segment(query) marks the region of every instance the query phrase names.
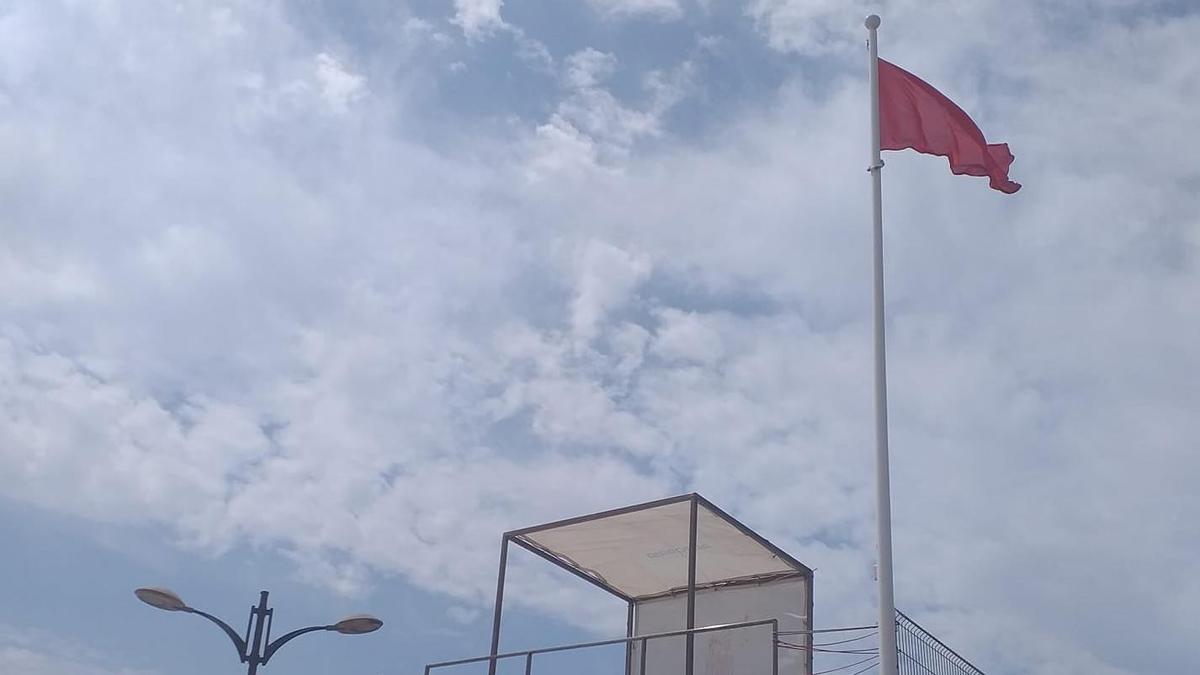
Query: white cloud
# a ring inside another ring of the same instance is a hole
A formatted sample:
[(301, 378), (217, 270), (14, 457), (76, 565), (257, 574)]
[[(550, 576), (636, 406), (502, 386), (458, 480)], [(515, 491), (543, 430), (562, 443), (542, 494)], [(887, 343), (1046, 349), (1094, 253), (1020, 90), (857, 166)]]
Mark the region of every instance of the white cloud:
[(548, 175), (585, 175), (596, 166), (599, 160), (599, 152), (596, 142), (578, 129), (569, 121), (558, 115), (553, 115), (547, 123), (540, 125), (536, 128), (531, 142), (530, 157), (526, 171), (527, 180), (535, 181)]
[(660, 322), (653, 348), (655, 353), (666, 359), (676, 359), (693, 360), (703, 364), (714, 364), (723, 352), (720, 335), (700, 317), (695, 314), (668, 308), (662, 311), (659, 316)]
[(76, 644), (60, 635), (34, 633), (14, 627), (0, 625), (0, 672), (28, 675), (151, 675), (150, 671), (138, 670), (112, 665), (112, 659), (93, 650)]
[(505, 21), (502, 16), (503, 0), (455, 0), (455, 14), (452, 22), (461, 28), (469, 43), (475, 43), (501, 32), (508, 34), (516, 43), (515, 55), (531, 69), (540, 72), (553, 72), (555, 63), (549, 49), (540, 41), (531, 37), (521, 28)]
[[(876, 3), (863, 0), (842, 1), (832, 0), (748, 0), (746, 8), (747, 13), (767, 36), (769, 44), (776, 49), (807, 54), (819, 54), (834, 51), (844, 52), (860, 45), (862, 41), (853, 39), (854, 30), (862, 31), (862, 20)], [(900, 16), (901, 12), (895, 10), (894, 15)]]
[(563, 61), (561, 80), (566, 93), (547, 121), (537, 127), (530, 142), (525, 174), (533, 182), (558, 173), (579, 177), (592, 170), (608, 170), (622, 163), (637, 143), (661, 135), (663, 116), (694, 90), (694, 63), (686, 60), (670, 71), (651, 71), (646, 74), (643, 84), (649, 100), (637, 107), (623, 102), (603, 85), (619, 68), (615, 55), (587, 47), (570, 55)]
[(587, 340), (594, 336), (599, 325), (609, 312), (627, 301), (635, 287), (647, 278), (651, 270), (651, 264), (648, 258), (631, 254), (604, 242), (589, 241), (580, 248), (573, 266), (577, 271), (576, 289), (571, 308), (571, 322), (574, 335)]
[(346, 69), (346, 67), (329, 54), (321, 53), (316, 58), (315, 75), (321, 90), (321, 94), (331, 109), (337, 112), (346, 112), (350, 104), (365, 94), (365, 78)]
[(569, 56), (564, 65), (564, 80), (569, 87), (577, 89), (583, 89), (597, 86), (613, 74), (617, 66), (617, 59), (613, 54), (601, 52), (592, 48), (588, 48)]
[(109, 668), (80, 662), (70, 658), (65, 658), (28, 648), (4, 645), (0, 647), (0, 668), (5, 672), (26, 675), (137, 675), (138, 671), (122, 668)]
[(595, 10), (608, 18), (620, 18), (642, 16), (655, 17), (664, 20), (672, 20), (680, 18), (683, 14), (683, 9), (678, 0), (587, 0), (589, 5)]
[(15, 308), (44, 306), (59, 303), (69, 303), (99, 296), (105, 291), (95, 273), (86, 262), (67, 259), (50, 251), (40, 252), (18, 258), (9, 250), (0, 250), (0, 283), (11, 290), (9, 306)]
[(503, 0), (454, 0), (455, 13), (453, 22), (461, 27), (465, 35), (472, 40), (486, 37), (494, 32), (507, 26), (501, 15), (501, 10), (504, 4)]
[[(611, 80), (632, 62), (584, 48), (561, 65), (561, 98), (537, 123), (516, 119), (514, 136), (463, 127), (459, 152), (434, 144), (419, 123), (442, 114), (416, 95), (423, 61), (377, 75), (373, 61), (347, 57), (361, 73), (321, 58), (338, 50), (296, 31), (278, 10), (247, 2), (215, 22), (206, 3), (146, 9), (134, 26), (87, 6), (26, 2), (2, 17), (0, 30), (39, 37), (2, 43), (5, 125), (0, 134), (4, 192), (0, 284), (0, 494), (91, 520), (167, 526), (182, 546), (211, 554), (245, 542), (288, 552), (300, 575), (354, 595), (392, 574), (449, 595), (461, 621), (491, 602), (497, 533), (509, 528), (696, 487), (818, 568), (818, 623), (858, 623), (871, 613), (869, 277), (859, 15), (846, 20), (844, 69), (814, 85), (804, 71), (768, 100), (697, 140), (671, 134), (666, 113), (704, 72), (695, 64), (642, 77), (644, 101)], [(1200, 660), (1190, 636), (1200, 592), (1188, 571), (1195, 552), (1196, 481), (1197, 264), (1195, 143), (1186, 125), (1197, 103), (1190, 57), (1196, 18), (1096, 19), (1087, 41), (1065, 41), (1021, 11), (987, 25), (1012, 4), (995, 2), (952, 16), (911, 4), (911, 19), (886, 24), (897, 59), (940, 84), (1014, 149), (1023, 192), (1004, 199), (976, 180), (948, 175), (940, 159), (891, 154), (886, 179), (898, 591), (902, 606), (994, 672), (1167, 672)], [(776, 47), (844, 58), (832, 4), (816, 4), (813, 34), (800, 3), (756, 3), (749, 7)], [(578, 623), (610, 626), (615, 617), (552, 584), (544, 571), (522, 565), (511, 598)], [(467, 35), (501, 29), (500, 3), (457, 4)], [(339, 101), (362, 120), (350, 126), (316, 113)], [(17, 644), (4, 656), (31, 671), (42, 657)]]
[(624, 154), (638, 138), (657, 134), (659, 130), (657, 110), (639, 110), (625, 105), (600, 84), (617, 68), (614, 56), (588, 48), (569, 57), (565, 64), (565, 79), (569, 93), (559, 105), (555, 117), (571, 125), (601, 143), (601, 147), (609, 151)]

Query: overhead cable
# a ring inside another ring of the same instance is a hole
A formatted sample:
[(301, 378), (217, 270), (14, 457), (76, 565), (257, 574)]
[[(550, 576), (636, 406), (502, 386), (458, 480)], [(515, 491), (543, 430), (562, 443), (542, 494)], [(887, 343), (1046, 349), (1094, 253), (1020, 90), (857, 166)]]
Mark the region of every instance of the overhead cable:
[[(872, 656), (857, 662), (822, 671), (815, 672), (811, 675), (823, 675), (849, 669), (871, 661), (879, 662), (876, 656)], [(858, 672), (863, 672), (873, 666), (873, 664)]]
[(818, 643), (814, 643), (813, 647), (822, 647), (831, 646), (853, 642), (873, 637), (878, 635), (877, 631), (868, 634), (833, 642)]
[(815, 634), (837, 632), (857, 631), (862, 630), (873, 630), (878, 628), (877, 624), (864, 626), (844, 627), (823, 629), (805, 630), (796, 630), (778, 631), (778, 634), (783, 635), (808, 634)]

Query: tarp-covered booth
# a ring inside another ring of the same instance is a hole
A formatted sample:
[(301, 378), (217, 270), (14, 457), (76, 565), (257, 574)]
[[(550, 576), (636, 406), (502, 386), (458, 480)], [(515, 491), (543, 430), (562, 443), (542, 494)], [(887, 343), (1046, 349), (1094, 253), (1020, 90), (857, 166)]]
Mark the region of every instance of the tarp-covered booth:
[[(495, 674), (499, 651), (508, 548), (513, 543), (628, 602), (625, 673), (631, 675), (810, 675), (813, 571), (696, 493), (511, 531), (503, 535), (491, 646), (490, 671)], [(789, 634), (788, 642), (800, 648), (778, 650), (775, 643), (780, 630)], [(534, 653), (523, 652), (531, 665)]]

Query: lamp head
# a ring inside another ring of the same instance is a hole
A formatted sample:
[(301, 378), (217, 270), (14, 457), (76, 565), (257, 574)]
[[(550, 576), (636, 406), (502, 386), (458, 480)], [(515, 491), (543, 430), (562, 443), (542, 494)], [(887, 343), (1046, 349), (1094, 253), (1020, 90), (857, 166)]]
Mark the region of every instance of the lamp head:
[(382, 620), (370, 615), (361, 614), (343, 618), (332, 626), (331, 629), (343, 634), (349, 635), (370, 633), (379, 629), (383, 624)]
[(154, 587), (143, 587), (135, 590), (135, 594), (138, 599), (153, 607), (168, 611), (184, 611), (189, 609), (185, 602), (175, 593), (169, 589)]

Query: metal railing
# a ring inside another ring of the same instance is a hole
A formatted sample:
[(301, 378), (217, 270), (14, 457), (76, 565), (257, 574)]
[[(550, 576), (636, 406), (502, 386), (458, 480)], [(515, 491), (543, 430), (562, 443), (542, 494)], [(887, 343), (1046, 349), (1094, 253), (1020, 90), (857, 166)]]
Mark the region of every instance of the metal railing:
[[(433, 670), (479, 663), (489, 664), (518, 659), (523, 660), (525, 675), (533, 675), (534, 656), (539, 655), (626, 644), (626, 673), (631, 675), (646, 673), (647, 642), (659, 639), (771, 625), (771, 675), (779, 675), (779, 646), (784, 645), (792, 648), (813, 649), (781, 642), (777, 618), (754, 621), (716, 625), (686, 630), (680, 630), (512, 652), (434, 663), (425, 666), (424, 675), (431, 675)], [(898, 609), (896, 617), (898, 663), (900, 675), (984, 675), (984, 673)], [(877, 661), (856, 672), (866, 672), (878, 666)], [(829, 631), (793, 631), (799, 633), (809, 634)], [(866, 626), (859, 629), (870, 629), (874, 626)], [(632, 663), (635, 657), (640, 664)], [(867, 653), (855, 651), (846, 653)]]
[(979, 669), (920, 626), (905, 614), (897, 610), (897, 646), (899, 671), (900, 675), (984, 675)]
[[(724, 624), (703, 627), (604, 640), (513, 652), (434, 663), (425, 666), (424, 673), (428, 675), (435, 669), (479, 663), (499, 662), (508, 659), (524, 659), (524, 675), (531, 675), (533, 671), (533, 660), (536, 655), (569, 651), (622, 644), (629, 646), (636, 644), (640, 645), (640, 667), (634, 672), (630, 666), (626, 672), (645, 673), (646, 667), (647, 643), (652, 640), (664, 638), (701, 634), (719, 631), (742, 629), (769, 625), (772, 629), (771, 649), (772, 655), (772, 664), (771, 675), (778, 675), (778, 651), (775, 644), (778, 638), (778, 619), (770, 619), (745, 622)], [(627, 648), (627, 657), (631, 651)]]

